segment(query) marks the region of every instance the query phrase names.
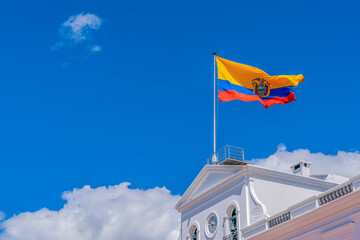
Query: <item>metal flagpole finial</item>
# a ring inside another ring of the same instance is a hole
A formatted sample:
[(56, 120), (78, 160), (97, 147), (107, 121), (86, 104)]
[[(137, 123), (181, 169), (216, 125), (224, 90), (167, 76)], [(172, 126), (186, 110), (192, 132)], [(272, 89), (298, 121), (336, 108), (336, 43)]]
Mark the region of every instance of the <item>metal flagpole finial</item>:
[(216, 55), (216, 52), (213, 52), (213, 55)]

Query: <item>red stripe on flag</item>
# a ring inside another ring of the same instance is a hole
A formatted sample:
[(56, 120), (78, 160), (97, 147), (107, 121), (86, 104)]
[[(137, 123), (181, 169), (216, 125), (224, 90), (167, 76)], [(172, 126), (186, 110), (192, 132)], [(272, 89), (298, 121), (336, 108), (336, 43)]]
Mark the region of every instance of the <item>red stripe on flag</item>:
[(286, 104), (288, 103), (296, 100), (296, 98), (293, 92), (289, 92), (291, 93), (288, 96), (284, 97), (276, 97), (263, 101), (262, 102), (262, 103), (266, 109), (267, 108), (270, 106), (278, 104)]
[(259, 97), (256, 95), (249, 95), (241, 93), (236, 92), (238, 91), (233, 90), (230, 90), (226, 91), (219, 91), (219, 101), (223, 101), (224, 102), (234, 100), (240, 100), (248, 102), (255, 101), (261, 101), (260, 97)]
[(261, 102), (266, 109), (270, 106), (278, 104), (286, 104), (288, 103), (296, 100), (296, 98), (293, 92), (290, 92), (289, 96), (283, 97), (274, 97), (270, 99), (262, 101), (261, 98), (256, 95), (250, 95), (239, 93), (234, 90), (231, 90), (227, 91), (219, 91), (218, 93), (219, 97), (219, 101), (223, 101), (224, 102), (234, 100), (241, 100), (246, 102), (257, 101)]

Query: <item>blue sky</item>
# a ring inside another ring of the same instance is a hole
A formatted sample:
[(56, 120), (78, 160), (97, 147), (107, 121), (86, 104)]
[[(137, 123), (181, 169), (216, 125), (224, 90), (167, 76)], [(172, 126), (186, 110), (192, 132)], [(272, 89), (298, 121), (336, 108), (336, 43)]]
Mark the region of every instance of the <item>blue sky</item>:
[[(248, 103), (235, 101), (219, 104), (218, 147), (228, 144), (245, 148), (245, 158), (249, 160), (266, 158), (275, 152), (279, 144), (284, 144), (289, 151), (303, 149), (328, 155), (336, 155), (338, 151), (355, 152), (359, 150), (360, 135), (359, 124), (357, 73), (360, 64), (359, 1), (349, 1), (160, 1), (14, 1), (1, 2), (0, 13), (2, 28), (1, 46), (0, 129), (1, 192), (0, 209), (8, 217), (26, 211), (34, 211), (41, 208), (58, 209), (65, 203), (61, 198), (62, 192), (89, 185), (93, 187), (115, 185), (126, 181), (132, 183), (132, 187), (146, 189), (164, 185), (174, 194), (182, 194), (206, 162), (206, 157), (212, 153), (212, 105), (213, 63), (212, 52), (216, 51), (220, 57), (260, 68), (271, 75), (284, 74), (303, 74), (306, 80), (294, 91), (298, 101), (285, 105), (275, 105), (266, 110), (259, 102)], [(101, 22), (81, 34), (86, 38), (80, 40), (65, 34), (63, 24), (81, 13), (95, 15)]]

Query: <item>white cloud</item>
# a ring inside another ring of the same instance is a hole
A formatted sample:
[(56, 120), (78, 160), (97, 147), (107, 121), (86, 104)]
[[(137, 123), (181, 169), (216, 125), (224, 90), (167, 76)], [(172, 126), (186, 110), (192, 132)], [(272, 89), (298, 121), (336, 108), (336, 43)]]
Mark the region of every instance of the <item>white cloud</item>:
[(360, 174), (360, 153), (356, 151), (354, 152), (350, 152), (338, 151), (337, 155), (326, 155), (322, 153), (312, 153), (307, 149), (301, 149), (295, 150), (291, 152), (287, 151), (285, 146), (282, 143), (278, 148), (276, 152), (272, 155), (264, 159), (254, 159), (250, 161), (253, 164), (265, 167), (290, 172), (290, 166), (302, 160), (311, 162), (312, 164), (311, 169), (312, 173), (316, 174), (325, 173), (330, 173), (339, 175), (347, 177), (352, 177), (356, 175)]
[(62, 24), (60, 31), (61, 34), (64, 39), (72, 40), (76, 42), (78, 42), (84, 40), (88, 38), (91, 31), (94, 30), (98, 30), (102, 24), (102, 20), (97, 16), (93, 14), (89, 13), (80, 13), (80, 14), (73, 16), (72, 16), (66, 21)]
[(91, 50), (93, 52), (98, 52), (102, 50), (102, 48), (98, 45), (96, 45), (92, 47)]
[[(173, 240), (178, 238), (180, 222), (180, 214), (173, 208), (180, 197), (172, 195), (166, 188), (157, 188), (145, 190), (137, 189), (129, 189), (129, 183), (122, 183), (118, 185), (93, 189), (88, 186), (68, 192), (63, 193), (63, 199), (67, 201), (61, 210), (55, 211), (44, 208), (35, 212), (25, 212), (1, 222), (0, 231), (0, 240), (80, 240), (116, 240), (120, 239), (129, 240)], [(284, 145), (279, 145), (277, 151), (272, 155), (264, 159), (253, 159), (250, 163), (266, 167), (290, 172), (289, 166), (301, 160), (313, 162), (312, 168), (314, 173), (331, 173), (351, 177), (360, 173), (360, 152), (339, 152), (335, 155), (326, 155), (322, 153), (312, 153), (306, 149), (300, 149), (289, 152)], [(0, 211), (0, 221), (4, 218), (4, 214)]]
[(61, 240), (65, 239), (72, 240), (116, 240), (120, 239), (133, 240), (172, 240), (177, 239), (179, 231), (180, 221), (180, 217), (174, 207), (180, 196), (174, 196), (165, 188), (157, 188), (145, 190), (135, 189), (128, 189), (129, 183), (122, 183), (116, 186), (104, 187), (93, 189), (88, 186), (68, 192), (63, 193), (63, 197), (67, 202), (61, 210), (57, 211), (52, 211), (45, 208), (35, 212), (25, 212), (11, 218), (1, 223), (3, 232), (0, 236), (1, 240)]

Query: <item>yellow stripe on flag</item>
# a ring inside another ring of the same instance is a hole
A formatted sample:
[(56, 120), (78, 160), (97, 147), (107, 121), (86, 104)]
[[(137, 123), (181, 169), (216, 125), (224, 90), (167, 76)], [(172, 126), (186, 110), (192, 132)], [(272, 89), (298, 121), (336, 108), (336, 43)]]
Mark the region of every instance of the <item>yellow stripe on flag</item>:
[(267, 81), (271, 84), (271, 89), (284, 87), (289, 86), (298, 86), (298, 82), (304, 82), (303, 74), (297, 75), (284, 75), (270, 76), (263, 71), (257, 68), (227, 60), (216, 56), (218, 71), (218, 78), (223, 80), (227, 80), (234, 84), (245, 87), (246, 88), (251, 89), (253, 88), (252, 81), (257, 78), (261, 78)]

